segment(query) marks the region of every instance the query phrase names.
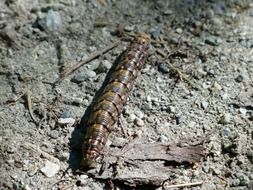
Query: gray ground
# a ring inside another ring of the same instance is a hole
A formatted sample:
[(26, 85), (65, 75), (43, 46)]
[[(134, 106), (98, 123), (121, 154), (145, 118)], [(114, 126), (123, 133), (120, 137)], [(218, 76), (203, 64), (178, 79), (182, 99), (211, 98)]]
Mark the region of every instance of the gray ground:
[[(56, 80), (63, 69), (83, 60), (93, 53), (118, 39), (113, 33), (119, 24), (128, 35), (143, 31), (152, 34), (153, 40), (149, 60), (136, 82), (124, 111), (122, 119), (127, 134), (139, 137), (146, 137), (153, 141), (179, 141), (183, 139), (195, 140), (210, 137), (205, 146), (208, 154), (201, 163), (189, 168), (179, 167), (174, 169), (173, 173), (160, 189), (166, 189), (170, 185), (203, 181), (202, 186), (184, 188), (193, 190), (202, 189), (210, 190), (225, 189), (253, 189), (253, 80), (253, 2), (234, 0), (201, 2), (192, 0), (170, 1), (161, 1), (141, 0), (137, 1), (93, 0), (88, 1), (76, 0), (1, 0), (0, 5), (0, 119), (1, 132), (0, 159), (1, 166), (0, 183), (1, 189), (103, 189), (105, 182), (100, 182), (84, 174), (74, 175), (71, 170), (66, 170), (69, 166), (69, 157), (71, 153), (69, 143), (74, 127), (59, 124), (58, 118), (69, 118), (80, 119), (106, 75), (106, 70), (129, 43), (123, 42), (113, 50), (84, 66), (54, 87), (50, 84)], [(122, 140), (121, 134), (114, 133), (110, 136), (109, 144)], [(47, 162), (54, 163), (49, 169), (52, 175), (44, 170)], [(166, 61), (158, 51), (170, 56)]]

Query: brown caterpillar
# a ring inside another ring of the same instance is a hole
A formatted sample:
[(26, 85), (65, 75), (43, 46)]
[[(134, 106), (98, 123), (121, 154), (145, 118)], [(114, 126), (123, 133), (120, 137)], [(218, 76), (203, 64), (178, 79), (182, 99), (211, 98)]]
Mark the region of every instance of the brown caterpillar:
[(94, 168), (98, 162), (100, 162), (102, 158), (104, 146), (105, 146), (108, 136), (112, 129), (113, 125), (117, 122), (125, 104), (129, 93), (133, 86), (134, 81), (136, 78), (138, 73), (144, 64), (148, 56), (148, 50), (150, 42), (150, 36), (144, 33), (141, 33), (136, 37), (126, 50), (122, 53), (120, 58), (117, 64), (112, 71), (108, 77), (108, 81), (103, 89), (101, 94), (97, 98), (94, 104), (95, 105), (91, 110), (90, 116), (87, 121), (87, 128), (82, 149), (83, 153), (83, 158), (81, 164), (82, 167), (87, 168)]

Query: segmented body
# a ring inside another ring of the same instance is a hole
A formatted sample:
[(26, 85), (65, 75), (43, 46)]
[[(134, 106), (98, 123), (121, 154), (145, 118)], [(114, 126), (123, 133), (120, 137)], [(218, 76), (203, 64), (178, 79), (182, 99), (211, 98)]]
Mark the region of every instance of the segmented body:
[(134, 81), (136, 78), (138, 73), (143, 66), (148, 56), (148, 51), (150, 40), (149, 35), (142, 33), (137, 36), (129, 46), (123, 53), (114, 69), (110, 74), (108, 82), (105, 86), (100, 95), (95, 102), (94, 107), (92, 108), (90, 116), (87, 122), (87, 128), (83, 145), (83, 159), (81, 164), (83, 167), (87, 167), (91, 168), (96, 166), (96, 163), (101, 161), (104, 149), (108, 136), (112, 129), (113, 125), (117, 122), (125, 104), (129, 93), (133, 86)]

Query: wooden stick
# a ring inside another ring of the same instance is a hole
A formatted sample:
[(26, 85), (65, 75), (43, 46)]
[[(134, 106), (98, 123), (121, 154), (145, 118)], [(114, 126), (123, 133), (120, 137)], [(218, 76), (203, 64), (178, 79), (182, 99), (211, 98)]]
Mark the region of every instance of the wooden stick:
[(198, 181), (200, 182), (187, 183), (183, 184), (179, 184), (173, 185), (165, 186), (165, 189), (172, 188), (178, 188), (190, 186), (196, 186), (204, 184), (203, 183), (203, 181)]
[(101, 50), (94, 53), (89, 57), (85, 60), (79, 63), (75, 64), (75, 65), (64, 70), (60, 75), (60, 76), (55, 83), (58, 83), (59, 82), (66, 77), (72, 73), (85, 64), (86, 64), (91, 61), (103, 54), (114, 48), (119, 45), (119, 43), (122, 41), (120, 40), (118, 41), (117, 41), (113, 43), (102, 49)]

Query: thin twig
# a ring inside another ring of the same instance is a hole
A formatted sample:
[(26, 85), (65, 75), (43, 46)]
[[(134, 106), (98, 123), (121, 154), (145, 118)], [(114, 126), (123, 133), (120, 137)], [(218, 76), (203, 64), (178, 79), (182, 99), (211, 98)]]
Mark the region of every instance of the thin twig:
[(28, 89), (26, 95), (27, 101), (27, 105), (29, 113), (32, 119), (35, 123), (37, 126), (38, 123), (33, 114), (32, 107), (32, 102), (30, 92)]
[(25, 89), (22, 93), (15, 98), (11, 100), (7, 100), (9, 101), (5, 102), (9, 105), (15, 104), (15, 103), (25, 95), (26, 95), (28, 89)]
[(59, 82), (66, 77), (78, 69), (85, 64), (86, 64), (103, 54), (114, 48), (119, 45), (119, 43), (122, 41), (120, 40), (118, 41), (117, 41), (100, 50), (101, 51), (98, 51), (90, 55), (90, 57), (89, 57), (85, 60), (79, 63), (75, 64), (75, 65), (64, 70), (60, 75), (60, 76), (55, 83), (58, 83)]
[(188, 183), (182, 184), (171, 185), (164, 187), (165, 189), (174, 188), (179, 188), (183, 187), (196, 186), (204, 184), (203, 183), (203, 181), (199, 181), (199, 182)]

